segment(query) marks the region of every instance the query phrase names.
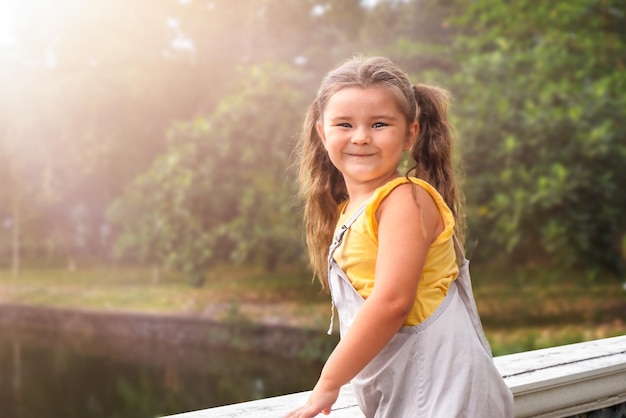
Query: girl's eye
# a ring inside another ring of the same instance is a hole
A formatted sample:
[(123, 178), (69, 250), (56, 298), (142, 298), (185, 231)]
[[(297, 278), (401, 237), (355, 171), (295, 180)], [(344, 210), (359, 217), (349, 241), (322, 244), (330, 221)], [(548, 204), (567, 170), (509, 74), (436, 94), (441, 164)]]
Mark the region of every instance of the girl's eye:
[(387, 126), (387, 124), (381, 122), (377, 122), (372, 125), (373, 128), (381, 128), (385, 126)]
[(349, 128), (353, 127), (350, 125), (352, 124), (346, 123), (341, 123), (337, 124), (338, 127)]

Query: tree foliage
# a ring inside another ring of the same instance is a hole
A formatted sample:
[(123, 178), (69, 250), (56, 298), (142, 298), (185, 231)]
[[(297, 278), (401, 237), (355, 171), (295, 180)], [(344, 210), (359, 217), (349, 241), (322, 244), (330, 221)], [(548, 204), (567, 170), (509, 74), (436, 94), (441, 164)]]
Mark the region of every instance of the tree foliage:
[(622, 1), (579, 0), (570, 2), (492, 1), (474, 2), (457, 22), (465, 33), (455, 39), (460, 70), (454, 75), (454, 89), (458, 98), (457, 109), (467, 171), (467, 194), (472, 211), (469, 217), (472, 235), (479, 243), (477, 256), (491, 259), (503, 250), (515, 260), (535, 264), (549, 261), (561, 266), (579, 266), (596, 272), (602, 268), (617, 272), (623, 261), (620, 246), (626, 230), (626, 221), (622, 215), (626, 204), (626, 196), (620, 186), (626, 184), (626, 172), (621, 168), (626, 160), (626, 74), (624, 68), (626, 53), (626, 10)]
[(124, 197), (114, 205), (111, 216), (125, 225), (120, 244), (123, 249), (135, 249), (145, 259), (151, 259), (184, 272), (192, 283), (201, 284), (209, 268), (224, 262), (260, 261), (269, 269), (275, 268), (278, 262), (293, 262), (303, 253), (293, 198), (295, 189), (293, 169), (290, 165), (290, 158), (300, 122), (300, 115), (304, 110), (297, 74), (284, 68), (271, 65), (241, 70), (242, 83), (232, 94), (224, 98), (210, 116), (174, 126), (170, 131), (167, 151), (128, 188)]
[[(621, 214), (626, 203), (619, 186), (626, 184), (621, 166), (625, 158), (625, 6), (619, 0), (584, 0), (545, 2), (525, 0), (376, 0), (220, 0), (210, 1), (140, 0), (127, 4), (122, 2), (66, 0), (33, 8), (28, 1), (12, 6), (21, 17), (0, 38), (0, 178), (1, 263), (10, 258), (9, 246), (25, 248), (31, 257), (108, 258), (113, 236), (119, 235), (119, 247), (127, 258), (183, 270), (191, 280), (199, 283), (209, 267), (222, 262), (263, 262), (269, 267), (302, 254), (298, 210), (292, 207), (294, 188), (289, 158), (304, 111), (325, 71), (356, 53), (386, 55), (402, 66), (415, 82), (436, 83), (451, 90), (456, 99), (453, 108), (466, 169), (465, 191), (469, 210), (470, 242), (479, 242), (473, 257), (510, 263), (576, 265), (593, 271), (620, 270), (626, 249), (626, 224)], [(109, 207), (113, 226), (105, 215)]]

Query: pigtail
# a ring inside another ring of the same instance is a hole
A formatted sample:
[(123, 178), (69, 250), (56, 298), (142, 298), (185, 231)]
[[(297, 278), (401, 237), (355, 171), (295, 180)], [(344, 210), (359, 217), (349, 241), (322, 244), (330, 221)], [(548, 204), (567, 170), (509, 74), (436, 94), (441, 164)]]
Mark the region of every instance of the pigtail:
[(464, 241), (464, 226), (463, 203), (462, 195), (456, 184), (455, 172), (452, 160), (453, 129), (448, 120), (447, 113), (450, 96), (448, 92), (437, 87), (420, 84), (413, 87), (417, 107), (419, 128), (418, 138), (411, 152), (416, 165), (410, 171), (414, 175), (425, 180), (435, 187), (454, 214), (455, 220), (455, 235), (460, 244), (457, 249), (457, 259), (462, 259), (462, 245)]
[(315, 127), (320, 118), (320, 111), (317, 98), (309, 108), (306, 115), (297, 152), (299, 161), (298, 180), (300, 197), (305, 201), (304, 212), (304, 224), (309, 257), (314, 273), (318, 277), (324, 289), (328, 286), (327, 267), (328, 248), (332, 239), (338, 215), (338, 204), (346, 198), (347, 192), (342, 175), (331, 162)]

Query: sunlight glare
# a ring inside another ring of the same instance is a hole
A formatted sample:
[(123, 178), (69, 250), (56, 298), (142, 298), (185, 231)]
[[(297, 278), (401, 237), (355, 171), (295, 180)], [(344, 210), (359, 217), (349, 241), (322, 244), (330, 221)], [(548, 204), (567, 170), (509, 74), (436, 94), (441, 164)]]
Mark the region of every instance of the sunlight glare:
[(16, 44), (15, 27), (15, 17), (9, 12), (11, 11), (5, 12), (4, 10), (0, 10), (0, 47), (7, 46), (12, 46)]

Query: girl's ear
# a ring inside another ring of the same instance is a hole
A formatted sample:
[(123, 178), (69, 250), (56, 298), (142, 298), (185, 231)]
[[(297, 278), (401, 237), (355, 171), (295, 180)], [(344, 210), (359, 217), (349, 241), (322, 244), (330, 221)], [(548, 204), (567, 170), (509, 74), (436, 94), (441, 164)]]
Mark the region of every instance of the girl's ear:
[(407, 151), (411, 149), (416, 142), (418, 137), (419, 129), (419, 125), (417, 121), (415, 121), (410, 125), (408, 129), (408, 133), (404, 149), (404, 151)]
[(315, 127), (318, 134), (321, 139), (324, 146), (325, 148), (326, 144), (326, 140), (322, 122), (318, 120), (316, 123)]

